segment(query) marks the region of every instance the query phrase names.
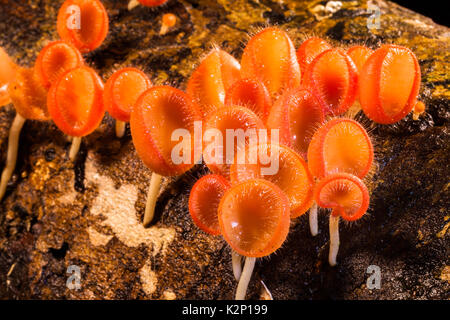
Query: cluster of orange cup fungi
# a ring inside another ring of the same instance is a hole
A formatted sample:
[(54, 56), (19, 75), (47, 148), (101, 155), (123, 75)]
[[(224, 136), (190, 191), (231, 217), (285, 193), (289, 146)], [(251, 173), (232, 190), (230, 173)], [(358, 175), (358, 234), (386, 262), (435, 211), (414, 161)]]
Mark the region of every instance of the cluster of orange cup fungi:
[[(7, 160), (0, 187), (0, 200), (15, 166), (18, 138), (25, 119), (53, 120), (59, 129), (73, 138), (69, 157), (74, 160), (82, 137), (91, 133), (99, 126), (106, 109), (115, 120), (117, 137), (123, 136), (126, 121), (130, 123), (132, 139), (139, 156), (152, 173), (144, 218), (144, 225), (151, 223), (162, 176), (176, 176), (184, 173), (201, 160), (191, 151), (191, 163), (173, 163), (171, 156), (177, 142), (170, 137), (176, 129), (184, 129), (193, 136), (196, 121), (202, 121), (203, 130), (216, 129), (224, 133), (231, 129), (279, 129), (278, 143), (266, 142), (233, 145), (234, 163), (210, 158), (202, 145), (203, 160), (212, 173), (201, 177), (192, 188), (189, 200), (189, 211), (196, 226), (210, 234), (223, 236), (232, 249), (233, 272), (239, 282), (236, 293), (236, 299), (243, 299), (257, 258), (269, 255), (281, 247), (289, 232), (290, 221), (310, 211), (310, 228), (313, 235), (317, 234), (317, 206), (330, 209), (330, 243), (329, 264), (335, 266), (339, 243), (339, 218), (353, 222), (364, 215), (369, 205), (369, 192), (363, 181), (373, 166), (374, 152), (372, 142), (364, 127), (347, 114), (351, 107), (359, 106), (369, 118), (378, 123), (389, 124), (399, 121), (415, 107), (415, 112), (424, 112), (424, 105), (416, 100), (420, 84), (420, 69), (414, 54), (407, 48), (394, 45), (384, 45), (374, 51), (363, 46), (355, 46), (347, 49), (335, 48), (323, 39), (313, 37), (303, 42), (297, 50), (286, 32), (276, 27), (267, 27), (253, 36), (245, 48), (240, 62), (220, 48), (212, 49), (192, 73), (185, 92), (170, 86), (154, 86), (146, 74), (135, 68), (124, 68), (115, 72), (104, 85), (100, 76), (83, 61), (82, 55), (100, 46), (108, 32), (108, 15), (100, 0), (66, 0), (58, 13), (57, 30), (62, 40), (52, 42), (42, 49), (33, 68), (18, 67), (0, 48), (0, 101), (3, 105), (11, 101), (18, 112), (10, 131)], [(255, 163), (235, 161), (240, 157), (246, 160), (250, 154), (278, 154), (279, 169), (270, 175), (262, 174), (265, 164), (259, 159)], [(80, 29), (68, 29), (67, 21), (71, 5), (78, 5), (81, 15)], [(138, 1), (145, 6), (160, 5), (166, 1)], [(166, 17), (169, 27), (176, 23), (176, 17)], [(247, 257), (242, 270), (241, 257)]]

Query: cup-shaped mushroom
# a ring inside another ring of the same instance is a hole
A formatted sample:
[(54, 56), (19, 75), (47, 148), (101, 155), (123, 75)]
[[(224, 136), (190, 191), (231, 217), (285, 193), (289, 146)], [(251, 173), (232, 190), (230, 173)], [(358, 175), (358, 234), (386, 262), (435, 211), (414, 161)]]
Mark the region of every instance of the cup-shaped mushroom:
[(66, 134), (75, 137), (83, 137), (93, 132), (99, 125), (103, 118), (105, 110), (102, 97), (104, 85), (98, 74), (92, 69), (86, 66), (81, 66), (65, 73), (57, 80), (53, 83), (50, 89), (47, 100), (47, 104), (51, 117), (58, 128)]
[(173, 176), (181, 174), (190, 169), (199, 160), (200, 154), (195, 153), (195, 135), (194, 130), (196, 121), (201, 121), (202, 117), (200, 112), (190, 96), (182, 91), (169, 86), (155, 86), (144, 92), (137, 101), (131, 112), (130, 125), (133, 143), (139, 156), (146, 166), (153, 171), (147, 198), (144, 220), (144, 227), (152, 221), (158, 193), (160, 188), (161, 176)]
[(320, 38), (316, 37), (311, 37), (303, 42), (299, 47), (296, 52), (297, 57), (300, 68), (303, 75), (305, 74), (307, 70), (309, 65), (318, 55), (326, 50), (333, 48), (328, 42)]
[[(198, 159), (194, 159), (193, 144), (194, 146), (194, 121), (201, 121), (201, 116), (197, 106), (187, 94), (180, 90), (169, 86), (154, 86), (147, 90), (140, 96), (132, 110), (130, 121), (130, 125), (133, 142), (139, 156), (146, 166), (150, 168), (152, 171), (164, 176), (173, 176), (181, 174), (190, 169)], [(187, 144), (180, 147), (179, 153), (173, 152), (180, 144), (180, 139)], [(180, 157), (180, 159), (172, 159), (175, 155)]]
[(8, 91), (8, 85), (14, 80), (17, 70), (18, 66), (14, 63), (10, 56), (6, 53), (4, 49), (0, 47), (0, 107), (5, 105), (11, 102)]
[(177, 16), (172, 13), (167, 13), (162, 16), (161, 30), (160, 28), (159, 36), (160, 35), (164, 35), (173, 27), (174, 27), (177, 21)]
[(269, 114), (272, 104), (270, 95), (267, 89), (263, 83), (256, 79), (240, 79), (235, 82), (226, 93), (225, 100), (225, 105), (240, 105), (248, 108), (256, 114), (265, 122)]
[(344, 220), (353, 221), (360, 219), (367, 211), (369, 204), (369, 194), (366, 186), (359, 178), (351, 174), (345, 173), (335, 173), (325, 177), (318, 182), (314, 190), (314, 198), (318, 205), (323, 208), (331, 208), (333, 216), (341, 216)]
[(286, 91), (277, 101), (273, 106), (270, 113), (266, 124), (269, 129), (280, 129), (280, 134), (281, 142), (291, 147), (301, 155), (305, 156), (312, 137), (315, 131), (325, 120), (325, 113), (324, 108), (321, 104), (320, 100), (309, 90), (304, 88), (298, 88)]
[(59, 9), (57, 20), (57, 31), (62, 40), (66, 41), (72, 44), (83, 53), (89, 52), (99, 47), (103, 42), (108, 32), (109, 24), (108, 14), (101, 1), (97, 0), (66, 0)]
[(308, 149), (307, 156), (309, 169), (312, 175), (317, 178), (321, 178), (331, 173), (342, 172), (353, 174), (362, 178), (369, 172), (374, 158), (373, 147), (371, 140), (365, 129), (355, 120), (344, 118), (338, 118), (329, 121), (320, 127), (314, 134)]
[(40, 52), (35, 63), (34, 69), (36, 77), (45, 88), (50, 88), (51, 84), (59, 78), (64, 73), (72, 69), (82, 66), (84, 62), (81, 54), (78, 49), (68, 42), (62, 41), (54, 41), (45, 46)]
[(310, 64), (304, 78), (304, 85), (312, 91), (320, 100), (322, 105), (326, 107), (327, 114), (338, 115), (347, 111), (352, 105), (356, 98), (358, 79), (356, 66), (347, 54), (342, 49), (329, 49), (318, 55)]
[(306, 162), (293, 150), (285, 146), (277, 144), (253, 144), (239, 151), (236, 157), (235, 161), (230, 170), (230, 178), (232, 183), (259, 178), (265, 179), (277, 185), (285, 194), (288, 198), (290, 206), (290, 214), (291, 218), (295, 218), (305, 213), (311, 207), (313, 200), (313, 179), (309, 172)]
[(296, 87), (300, 85), (301, 75), (300, 68), (297, 60), (295, 48), (291, 40), (286, 32), (276, 27), (268, 27), (259, 32), (250, 39), (244, 50), (241, 61), (241, 74), (243, 78), (255, 78), (261, 81), (266, 87), (270, 93), (272, 98), (275, 98), (282, 94), (284, 90)]
[(233, 57), (221, 49), (213, 48), (201, 62), (199, 66), (194, 71), (190, 77), (187, 86), (187, 92), (201, 108), (203, 117), (206, 117), (212, 111), (224, 106), (225, 93), (236, 80), (240, 79), (240, 66), (238, 61)]
[(106, 109), (111, 116), (116, 119), (116, 133), (118, 137), (122, 137), (125, 129), (125, 123), (129, 122), (132, 108), (141, 94), (151, 87), (152, 83), (145, 73), (135, 68), (122, 68), (114, 73), (107, 81), (105, 85), (105, 89), (103, 95), (103, 99)]
[(266, 180), (260, 179), (253, 179), (236, 184), (226, 191), (220, 202), (218, 213), (220, 230), (228, 244), (238, 253), (247, 257), (263, 257), (269, 255), (279, 249), (286, 238), (289, 230), (290, 219), (289, 208), (289, 200), (279, 187)]
[(351, 47), (347, 49), (347, 53), (348, 55), (354, 63), (357, 70), (358, 76), (362, 69), (362, 68), (367, 60), (371, 55), (374, 51), (366, 46), (357, 45)]
[(360, 73), (359, 81), (360, 103), (365, 114), (372, 120), (381, 124), (392, 124), (402, 119), (412, 110), (416, 103), (421, 81), (421, 76), (420, 67), (414, 53), (409, 49), (401, 46), (393, 45), (383, 45), (370, 56), (364, 65)]
[(51, 119), (47, 108), (47, 96), (48, 92), (47, 89), (42, 86), (36, 77), (33, 68), (28, 68), (18, 67), (15, 78), (8, 87), (8, 92), (17, 113), (21, 115), (24, 119), (45, 121)]
[(189, 212), (195, 224), (201, 229), (207, 233), (214, 235), (219, 235), (220, 233), (218, 214), (218, 209), (220, 201), (224, 194), (230, 187), (230, 182), (220, 175), (212, 174), (208, 174), (199, 179), (194, 185), (191, 190), (189, 198)]
[(259, 133), (259, 129), (264, 129), (265, 127), (262, 121), (256, 114), (246, 107), (236, 106), (225, 106), (211, 113), (206, 120), (203, 127), (204, 138), (203, 153), (203, 158), (205, 163), (212, 172), (228, 177), (231, 164), (233, 163), (238, 150), (245, 147), (245, 145), (249, 144), (253, 141), (258, 141)]
[(348, 221), (354, 221), (360, 219), (366, 212), (368, 208), (370, 199), (367, 188), (363, 182), (357, 177), (353, 175), (345, 173), (335, 173), (325, 177), (318, 182), (314, 190), (314, 198), (317, 204), (324, 208), (332, 208), (329, 221), (330, 240), (329, 259), (329, 264), (332, 266), (336, 265), (336, 259), (340, 244), (339, 235), (339, 221), (340, 217)]

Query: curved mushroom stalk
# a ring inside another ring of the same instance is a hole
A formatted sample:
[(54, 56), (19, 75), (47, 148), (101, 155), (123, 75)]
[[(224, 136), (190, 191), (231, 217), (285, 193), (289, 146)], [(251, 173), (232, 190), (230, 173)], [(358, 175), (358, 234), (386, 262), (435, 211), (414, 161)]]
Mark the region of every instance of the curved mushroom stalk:
[(21, 131), (26, 119), (17, 112), (14, 120), (10, 129), (8, 143), (7, 157), (6, 164), (2, 173), (0, 185), (0, 201), (1, 201), (6, 191), (7, 184), (13, 173), (16, 165), (17, 156), (18, 148), (18, 144)]
[(81, 145), (82, 139), (81, 137), (73, 137), (71, 147), (69, 151), (69, 157), (70, 161), (74, 162), (75, 160)]
[(309, 219), (310, 231), (312, 236), (316, 236), (318, 233), (318, 216), (317, 218), (318, 211), (318, 207), (316, 203), (314, 201), (314, 203), (310, 209), (309, 214)]
[(117, 138), (122, 138), (124, 136), (126, 127), (126, 123), (124, 121), (116, 120), (115, 125), (115, 130)]
[(144, 218), (143, 222), (145, 228), (147, 226), (153, 221), (155, 207), (161, 184), (162, 178), (162, 176), (154, 172), (152, 174), (149, 190), (148, 192), (146, 205), (145, 210)]
[(130, 0), (128, 4), (128, 10), (130, 11), (134, 9), (136, 7), (140, 5), (140, 2), (137, 0)]
[(338, 252), (340, 243), (339, 236), (339, 223), (340, 217), (341, 216), (332, 214), (330, 215), (329, 224), (330, 241), (329, 256), (329, 262), (330, 266), (334, 266), (337, 264), (336, 259)]
[(252, 276), (256, 260), (256, 258), (252, 257), (246, 257), (244, 267), (241, 276), (239, 280), (238, 286), (236, 291), (235, 300), (244, 300), (251, 277)]
[(232, 258), (232, 264), (233, 274), (237, 282), (238, 281), (239, 281), (241, 277), (242, 271), (242, 261), (243, 257), (239, 254), (233, 250), (232, 250), (231, 254)]

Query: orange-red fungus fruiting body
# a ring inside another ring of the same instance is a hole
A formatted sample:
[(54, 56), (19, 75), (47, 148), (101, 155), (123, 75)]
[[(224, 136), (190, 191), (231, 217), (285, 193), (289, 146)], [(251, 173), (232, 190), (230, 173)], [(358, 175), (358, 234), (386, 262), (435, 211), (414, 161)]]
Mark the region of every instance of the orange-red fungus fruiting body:
[(300, 68), (303, 75), (305, 74), (307, 70), (309, 65), (318, 55), (326, 50), (333, 48), (329, 43), (322, 39), (317, 37), (311, 37), (303, 42), (299, 47), (296, 52), (297, 57)]
[(16, 110), (23, 118), (31, 120), (39, 120), (44, 121), (50, 118), (47, 107), (47, 97), (48, 91), (40, 83), (35, 76), (34, 70), (31, 68), (27, 68), (19, 67), (16, 72), (15, 79), (8, 85), (8, 92), (12, 102)]
[[(274, 183), (285, 193), (289, 200), (290, 204), (290, 212), (291, 218), (295, 218), (303, 214), (311, 207), (313, 199), (313, 179), (309, 172), (306, 162), (293, 150), (285, 146), (276, 144), (256, 144), (243, 149), (236, 155), (236, 159), (230, 170), (230, 178), (232, 183), (258, 178), (263, 178)], [(272, 172), (264, 173), (263, 168), (269, 169), (274, 163), (262, 164), (260, 156), (265, 156), (270, 157), (275, 155), (278, 159), (278, 168), (273, 168)], [(239, 161), (240, 152), (244, 152), (245, 149), (244, 161)], [(259, 155), (257, 161), (250, 161), (250, 157)]]
[(420, 67), (414, 53), (409, 49), (401, 46), (393, 45), (383, 45), (370, 56), (362, 68), (359, 79), (360, 100), (361, 106), (365, 114), (372, 120), (381, 124), (392, 124), (402, 119), (412, 110), (416, 103), (421, 80), (421, 76)]
[(220, 175), (213, 174), (209, 174), (199, 179), (194, 185), (191, 190), (189, 200), (189, 212), (194, 222), (199, 228), (208, 233), (214, 235), (219, 235), (220, 233), (218, 214), (218, 209), (220, 201), (225, 192), (231, 187), (230, 182)]
[(40, 52), (35, 63), (34, 69), (37, 77), (43, 86), (48, 89), (54, 81), (55, 81), (64, 73), (70, 70), (83, 65), (83, 59), (81, 54), (78, 49), (69, 43), (64, 41), (54, 41), (44, 47)]
[(187, 85), (187, 92), (201, 108), (203, 117), (206, 117), (212, 111), (224, 106), (225, 93), (231, 86), (234, 82), (240, 78), (240, 66), (237, 60), (221, 49), (214, 48), (201, 62), (201, 64), (195, 69), (190, 78)]
[(272, 108), (266, 124), (269, 129), (280, 129), (280, 141), (294, 149), (303, 156), (305, 156), (311, 139), (315, 131), (325, 120), (325, 113), (324, 108), (320, 101), (310, 90), (300, 87), (286, 92), (279, 98)]
[[(203, 159), (210, 170), (215, 173), (228, 177), (230, 166), (233, 161), (238, 149), (242, 148), (246, 145), (239, 145), (239, 141), (234, 141), (233, 146), (233, 150), (229, 150), (226, 135), (226, 130), (234, 130), (236, 133), (238, 129), (242, 129), (244, 133), (252, 134), (250, 130), (254, 130), (255, 138), (258, 133), (258, 129), (264, 129), (265, 127), (261, 119), (256, 114), (246, 107), (236, 106), (225, 106), (210, 114), (204, 123), (203, 130), (205, 137), (211, 128), (216, 133), (221, 132), (221, 137), (213, 135), (210, 140), (206, 138), (204, 142)], [(245, 141), (240, 142), (245, 144), (249, 142), (249, 136), (245, 136)], [(216, 153), (219, 148), (222, 152), (222, 155)], [(227, 153), (232, 159), (227, 160)], [(223, 140), (216, 141), (220, 138)], [(236, 140), (233, 135), (233, 140)]]
[(356, 66), (347, 54), (342, 49), (330, 49), (321, 53), (311, 62), (304, 78), (304, 85), (310, 89), (319, 99), (326, 109), (327, 114), (339, 115), (347, 111), (352, 105), (356, 98), (358, 80)]
[(220, 203), (218, 213), (221, 233), (229, 245), (239, 254), (248, 257), (261, 257), (269, 255), (281, 247), (287, 236), (289, 229), (290, 218), (289, 213), (289, 202), (285, 194), (275, 185), (267, 180), (259, 179), (245, 181), (234, 185), (224, 194)]
[(141, 94), (151, 87), (152, 83), (145, 73), (135, 68), (124, 68), (115, 72), (106, 82), (103, 97), (104, 103), (107, 111), (114, 118), (120, 121), (128, 122), (130, 118), (132, 108)]
[(345, 173), (335, 173), (325, 177), (318, 182), (314, 190), (314, 199), (320, 207), (333, 209), (332, 214), (341, 216), (344, 220), (353, 221), (360, 219), (367, 211), (369, 204), (369, 194), (366, 186), (359, 178), (353, 175)]
[(241, 74), (243, 78), (255, 78), (261, 81), (266, 87), (270, 93), (272, 98), (276, 98), (283, 93), (284, 90), (294, 88), (300, 85), (301, 77), (301, 72), (297, 59), (294, 45), (286, 32), (276, 27), (269, 27), (259, 32), (250, 39), (244, 50), (241, 61)]
[(225, 105), (239, 105), (244, 106), (248, 108), (254, 112), (265, 122), (269, 114), (270, 110), (272, 104), (270, 95), (267, 89), (261, 81), (254, 79), (242, 79), (237, 81), (236, 81), (226, 93), (225, 100)]
[(174, 14), (170, 13), (168, 13), (163, 15), (162, 20), (163, 25), (167, 26), (168, 27), (172, 27), (176, 24), (177, 18)]
[(59, 10), (57, 20), (57, 31), (62, 40), (72, 43), (77, 48), (83, 53), (89, 52), (99, 47), (103, 42), (108, 32), (109, 24), (108, 14), (101, 1), (97, 0), (66, 0)]
[(16, 73), (18, 67), (4, 50), (4, 49), (0, 47), (0, 107), (10, 103), (11, 100), (9, 96), (8, 89), (8, 85), (14, 80)]
[(142, 94), (137, 101), (131, 113), (130, 125), (133, 142), (139, 156), (146, 166), (158, 174), (164, 176), (172, 176), (181, 174), (190, 169), (198, 159), (194, 158), (195, 152), (191, 152), (190, 159), (187, 163), (182, 162), (177, 164), (172, 161), (172, 151), (179, 141), (172, 141), (171, 137), (173, 132), (178, 129), (184, 129), (189, 132), (191, 145), (186, 146), (188, 150), (192, 151), (194, 143), (194, 121), (201, 121), (201, 114), (196, 104), (192, 101), (191, 97), (182, 91), (169, 86), (153, 86)]
[(71, 70), (61, 75), (59, 79), (53, 83), (48, 93), (47, 104), (51, 117), (58, 128), (66, 134), (71, 136), (78, 137), (86, 136), (95, 130), (99, 125), (103, 118), (105, 110), (102, 97), (104, 85), (98, 74), (92, 69), (86, 66), (82, 66)]
[(316, 131), (309, 146), (307, 156), (309, 169), (312, 175), (317, 178), (321, 178), (331, 173), (342, 172), (350, 173), (362, 178), (369, 172), (374, 158), (372, 142), (365, 129), (355, 120), (343, 118), (337, 118), (326, 123)]

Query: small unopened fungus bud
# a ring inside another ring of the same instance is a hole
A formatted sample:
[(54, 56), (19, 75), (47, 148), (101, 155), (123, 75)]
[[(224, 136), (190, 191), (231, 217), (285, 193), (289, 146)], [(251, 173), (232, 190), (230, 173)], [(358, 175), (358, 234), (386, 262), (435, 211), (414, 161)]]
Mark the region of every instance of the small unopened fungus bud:
[(413, 110), (413, 120), (418, 120), (421, 114), (424, 113), (426, 108), (424, 103), (418, 100)]
[(161, 28), (159, 34), (160, 35), (164, 35), (175, 25), (177, 21), (177, 17), (173, 14), (172, 13), (168, 13), (163, 15), (162, 20)]

